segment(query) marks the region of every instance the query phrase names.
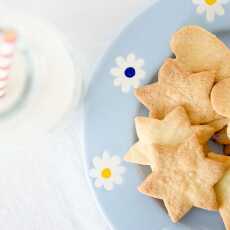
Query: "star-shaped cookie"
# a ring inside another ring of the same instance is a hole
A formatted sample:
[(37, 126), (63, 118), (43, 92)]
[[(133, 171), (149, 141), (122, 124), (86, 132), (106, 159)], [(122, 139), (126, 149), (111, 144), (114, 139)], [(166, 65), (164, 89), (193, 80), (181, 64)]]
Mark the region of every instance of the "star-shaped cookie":
[(170, 44), (172, 50), (176, 56), (176, 58), (184, 70), (191, 72), (198, 72), (210, 70), (216, 70), (216, 80), (218, 81), (230, 77), (230, 51), (228, 47), (219, 39), (213, 34), (202, 28), (198, 26), (185, 26), (175, 33), (172, 37)]
[(177, 148), (169, 146), (155, 145), (152, 146), (152, 160), (155, 166), (153, 171), (142, 184), (139, 188), (139, 191), (149, 196), (163, 200), (167, 210), (173, 222), (178, 222), (193, 206), (199, 208), (210, 210), (216, 210), (218, 206), (215, 193), (213, 186), (217, 183), (224, 174), (225, 168), (222, 163), (206, 158), (202, 148), (197, 139), (196, 136), (192, 136)]
[(135, 123), (137, 134), (139, 141), (133, 145), (125, 156), (125, 160), (134, 163), (145, 165), (150, 165), (148, 158), (148, 154), (152, 152), (149, 150), (149, 145), (153, 144), (168, 145), (176, 146), (184, 142), (190, 135), (196, 134), (199, 141), (202, 144), (206, 143), (211, 137), (214, 133), (215, 129), (207, 125), (191, 125), (189, 118), (184, 108), (178, 105), (173, 111), (166, 115), (163, 120), (154, 119), (149, 117), (138, 117), (135, 119)]
[(201, 124), (209, 122), (220, 117), (214, 112), (214, 111), (211, 105), (209, 97), (215, 78), (214, 72), (203, 72), (190, 75), (179, 67), (175, 60), (171, 59), (167, 59), (161, 68), (159, 72), (159, 81), (155, 83), (136, 89), (136, 95), (139, 100), (150, 110), (150, 115), (155, 118), (161, 119), (170, 111), (177, 106), (184, 106), (191, 120), (192, 124)]
[(220, 181), (215, 185), (215, 189), (218, 203), (219, 203), (219, 211), (221, 215), (225, 225), (226, 229), (229, 230), (230, 228), (230, 157), (212, 153), (211, 152), (208, 156), (212, 159), (223, 163), (227, 169), (224, 175)]

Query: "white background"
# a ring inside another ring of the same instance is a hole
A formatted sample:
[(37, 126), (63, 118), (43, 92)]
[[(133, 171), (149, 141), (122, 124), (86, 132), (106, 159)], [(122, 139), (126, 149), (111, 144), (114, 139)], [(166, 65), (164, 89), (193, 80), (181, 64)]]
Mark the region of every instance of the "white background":
[[(36, 144), (24, 146), (14, 146), (14, 151), (0, 150), (0, 230), (73, 230), (103, 230), (108, 228), (105, 222), (96, 209), (94, 201), (88, 187), (83, 170), (81, 145), (82, 141), (81, 125), (81, 113), (76, 109), (54, 134), (50, 135), (42, 140), (37, 140)], [(60, 31), (62, 31), (71, 44), (78, 64), (82, 71), (86, 87), (90, 76), (89, 75), (97, 59), (101, 56), (104, 51), (124, 25), (155, 0), (2, 0), (1, 4), (30, 14), (37, 15), (46, 19), (56, 25)]]

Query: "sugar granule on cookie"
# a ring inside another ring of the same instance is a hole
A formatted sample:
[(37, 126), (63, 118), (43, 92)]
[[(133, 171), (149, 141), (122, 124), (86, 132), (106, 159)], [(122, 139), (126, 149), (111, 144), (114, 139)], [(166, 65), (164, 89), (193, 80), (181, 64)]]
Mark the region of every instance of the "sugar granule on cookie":
[(193, 206), (199, 208), (210, 210), (216, 210), (218, 206), (215, 193), (213, 186), (220, 180), (224, 173), (225, 169), (224, 165), (222, 163), (206, 158), (202, 148), (195, 136), (192, 136), (176, 149), (172, 147), (171, 151), (169, 146), (153, 145), (153, 160), (155, 166), (153, 171), (145, 180), (139, 188), (139, 191), (149, 196), (163, 200), (167, 210), (173, 222), (178, 222)]
[(193, 125), (194, 124), (201, 124), (209, 122), (219, 118), (220, 117), (214, 111), (211, 105), (209, 96), (214, 83), (215, 77), (214, 72), (203, 72), (190, 75), (179, 67), (176, 61), (172, 59), (167, 59), (159, 71), (159, 81), (155, 83), (136, 89), (136, 95), (140, 102), (144, 104), (149, 110), (152, 117), (159, 119), (163, 119), (165, 115), (171, 111), (178, 106), (183, 106), (186, 110)]
[(156, 144), (176, 146), (184, 142), (190, 135), (196, 134), (199, 141), (202, 144), (206, 143), (211, 137), (214, 133), (214, 129), (208, 125), (191, 125), (189, 118), (184, 108), (178, 105), (173, 111), (166, 115), (164, 119), (160, 120), (147, 117), (138, 117), (135, 119), (135, 123), (137, 134), (139, 141), (132, 146), (124, 158), (127, 161), (143, 165), (151, 165), (148, 159), (149, 149), (148, 145)]
[(172, 51), (176, 56), (176, 58), (181, 65), (183, 69), (192, 73), (210, 70), (216, 70), (216, 80), (218, 81), (230, 77), (230, 51), (228, 47), (220, 40), (213, 34), (202, 28), (198, 26), (186, 26), (183, 27), (173, 35), (170, 44)]
[(209, 158), (220, 162), (224, 164), (227, 169), (224, 175), (220, 181), (215, 185), (215, 189), (218, 203), (219, 203), (219, 211), (224, 223), (227, 230), (229, 230), (230, 228), (230, 158), (229, 156), (225, 156), (213, 153), (209, 153)]
[[(211, 101), (213, 108), (218, 114), (230, 119), (230, 96), (229, 92), (230, 86), (230, 78), (228, 78), (216, 83), (211, 92)], [(230, 126), (228, 122), (227, 130), (227, 134), (230, 139)]]

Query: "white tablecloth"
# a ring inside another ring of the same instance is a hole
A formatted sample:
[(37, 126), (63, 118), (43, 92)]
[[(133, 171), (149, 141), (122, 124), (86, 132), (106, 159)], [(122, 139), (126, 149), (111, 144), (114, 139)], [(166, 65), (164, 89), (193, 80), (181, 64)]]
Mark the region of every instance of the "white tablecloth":
[[(42, 140), (38, 140), (36, 144), (24, 146), (13, 146), (13, 150), (1, 150), (0, 171), (0, 230), (6, 230), (100, 230), (108, 229), (106, 223), (96, 209), (94, 200), (88, 187), (84, 174), (82, 160), (82, 123), (81, 110), (77, 109), (70, 116), (59, 128), (56, 132)], [(72, 45), (74, 54), (82, 71), (86, 87), (89, 81), (89, 74), (99, 56), (101, 56), (105, 49), (125, 23), (153, 2), (155, 0), (2, 0), (1, 3), (9, 7), (43, 17), (54, 23), (66, 36)]]

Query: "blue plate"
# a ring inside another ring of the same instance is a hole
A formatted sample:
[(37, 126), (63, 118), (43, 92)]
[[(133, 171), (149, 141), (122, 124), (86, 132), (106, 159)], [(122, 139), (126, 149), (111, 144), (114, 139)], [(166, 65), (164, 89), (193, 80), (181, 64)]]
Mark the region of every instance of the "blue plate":
[(172, 224), (163, 205), (160, 201), (149, 198), (139, 193), (136, 188), (141, 183), (148, 173), (149, 169), (124, 162), (123, 157), (129, 148), (136, 140), (134, 124), (134, 117), (147, 113), (133, 95), (133, 88), (154, 81), (158, 70), (164, 59), (171, 55), (169, 44), (172, 33), (176, 31), (182, 26), (190, 24), (200, 25), (217, 34), (226, 42), (230, 41), (230, 4), (225, 0), (183, 0), (177, 1), (161, 0), (155, 4), (133, 21), (118, 37), (104, 56), (97, 67), (85, 101), (85, 132), (86, 154), (85, 158), (87, 174), (89, 177), (91, 186), (96, 196), (99, 206), (113, 229), (120, 230), (177, 230), (181, 229), (186, 230), (190, 229), (199, 230), (215, 230), (224, 229), (221, 218), (217, 212), (209, 212), (195, 208), (178, 224)]

